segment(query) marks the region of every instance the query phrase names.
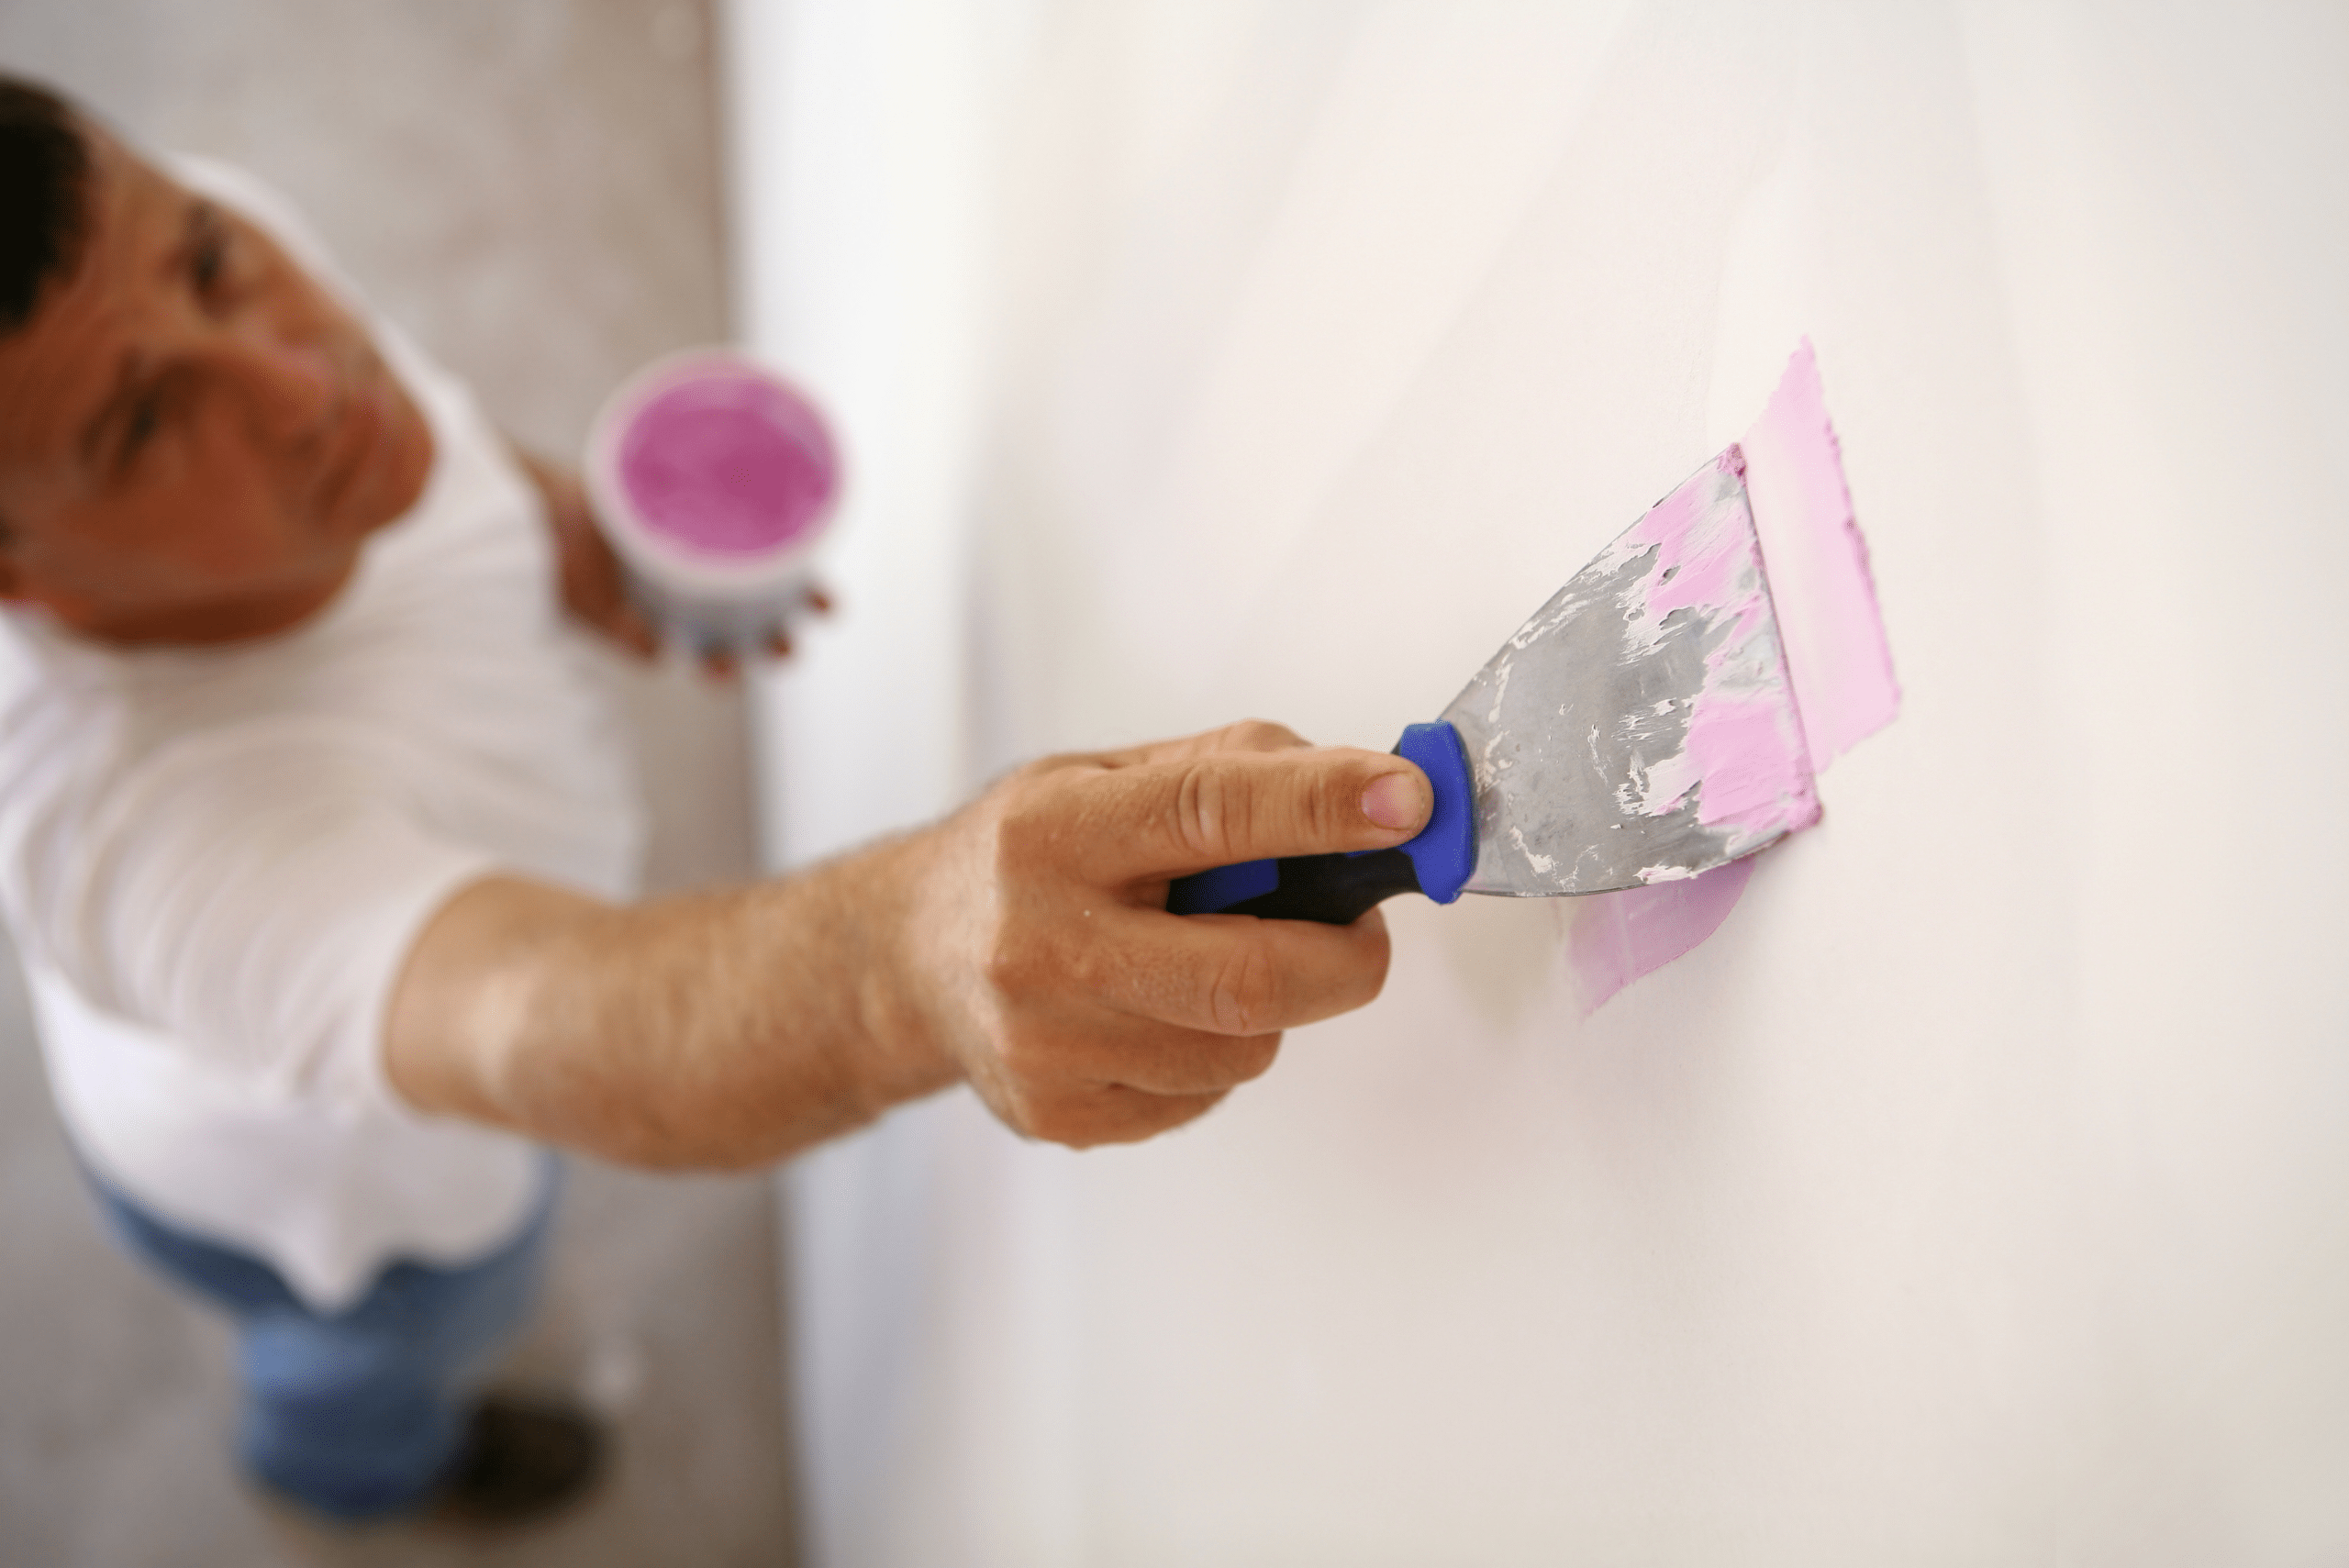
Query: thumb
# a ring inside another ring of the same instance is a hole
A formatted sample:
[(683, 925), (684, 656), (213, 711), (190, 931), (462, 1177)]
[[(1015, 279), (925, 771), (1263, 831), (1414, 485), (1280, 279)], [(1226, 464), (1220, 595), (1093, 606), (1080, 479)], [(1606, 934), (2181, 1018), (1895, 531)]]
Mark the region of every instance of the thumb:
[(1382, 849), (1403, 843), (1424, 828), (1433, 806), (1433, 789), (1417, 765), (1398, 756), (1345, 747), (1262, 752), (1224, 752), (1119, 769), (1089, 778), (1083, 828), (1067, 841), (1090, 873), (1116, 882), (1165, 878), (1255, 859)]

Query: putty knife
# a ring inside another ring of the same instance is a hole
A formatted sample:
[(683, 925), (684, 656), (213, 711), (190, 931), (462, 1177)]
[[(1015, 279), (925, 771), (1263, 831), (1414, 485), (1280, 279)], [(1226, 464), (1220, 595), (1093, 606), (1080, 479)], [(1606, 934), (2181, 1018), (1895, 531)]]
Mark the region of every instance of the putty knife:
[(1508, 896), (1577, 895), (1691, 877), (1761, 849), (1817, 820), (1820, 810), (1743, 482), (1743, 454), (1733, 445), (1652, 508), (1562, 588), (1497, 652), (1435, 723), (1409, 725), (1396, 751), (1422, 767), (1434, 786), (1434, 814), (1419, 836), (1394, 850), (1248, 862), (1183, 877), (1171, 884), (1167, 907), (1177, 914), (1229, 913), (1347, 924), (1388, 895), (1416, 891), (1446, 905), (1464, 892)]

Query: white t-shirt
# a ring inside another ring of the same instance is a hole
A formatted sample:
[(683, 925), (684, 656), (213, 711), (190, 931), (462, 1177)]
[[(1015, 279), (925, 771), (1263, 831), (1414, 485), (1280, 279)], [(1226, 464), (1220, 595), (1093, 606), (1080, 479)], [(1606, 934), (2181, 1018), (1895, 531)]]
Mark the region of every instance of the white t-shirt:
[[(412, 511), (371, 539), (354, 579), (325, 610), (295, 629), (260, 641), (200, 648), (117, 650), (76, 638), (32, 612), (0, 616), (0, 897), (26, 964), (53, 1093), (78, 1151), (101, 1177), (164, 1219), (268, 1259), (307, 1304), (326, 1311), (350, 1305), (395, 1257), (451, 1264), (484, 1256), (517, 1233), (539, 1200), (544, 1162), (527, 1141), (405, 1108), (384, 1078), (381, 1040), (390, 988), (420, 928), (464, 884), (505, 871), (618, 899), (633, 894), (641, 833), (620, 734), (578, 633), (562, 623), (540, 500), (464, 388), (384, 322), (371, 321), (377, 343), (429, 421), (437, 450), (426, 489)], [(348, 292), (281, 200), (237, 171), (188, 161), (180, 176), (262, 221), (316, 274)]]

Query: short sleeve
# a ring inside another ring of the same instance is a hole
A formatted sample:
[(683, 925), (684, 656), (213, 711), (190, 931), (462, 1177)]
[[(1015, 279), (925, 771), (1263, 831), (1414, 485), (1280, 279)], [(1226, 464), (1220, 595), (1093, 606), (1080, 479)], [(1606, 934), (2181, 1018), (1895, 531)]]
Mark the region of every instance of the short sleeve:
[(261, 1088), (356, 1106), (386, 1101), (381, 1041), (393, 986), (420, 929), (457, 890), (494, 869), (494, 856), (430, 833), (402, 793), (400, 759), (359, 729), (311, 718), (256, 721), (176, 740), (91, 789), (60, 793), (47, 809), (12, 823), (11, 914), (22, 937), (92, 1004), (153, 1029)]

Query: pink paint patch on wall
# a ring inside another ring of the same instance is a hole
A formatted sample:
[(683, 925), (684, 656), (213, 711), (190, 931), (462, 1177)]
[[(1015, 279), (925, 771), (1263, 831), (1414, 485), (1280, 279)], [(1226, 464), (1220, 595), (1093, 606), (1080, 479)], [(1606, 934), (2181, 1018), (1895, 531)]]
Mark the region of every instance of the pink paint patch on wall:
[(1776, 394), (1740, 443), (1747, 458), (1746, 484), (1786, 653), (1815, 771), (1823, 771), (1844, 751), (1893, 720), (1900, 701), (1869, 566), (1867, 548), (1856, 522), (1812, 347), (1807, 338), (1797, 350)]
[(1706, 940), (1725, 919), (1742, 892), (1757, 857), (1748, 856), (1687, 880), (1645, 885), (1578, 899), (1567, 949), (1568, 964), (1586, 1016), (1632, 981), (1672, 962)]
[[(1896, 717), (1900, 701), (1863, 539), (1854, 515), (1811, 343), (1805, 338), (1761, 417), (1721, 462), (1742, 456), (1744, 482), (1779, 634), (1813, 773)], [(1586, 1017), (1627, 984), (1691, 951), (1718, 930), (1743, 892), (1755, 861), (1750, 856), (1688, 880), (1627, 889), (1577, 900), (1566, 959)], [(1715, 739), (1734, 750), (1740, 733), (1726, 714)], [(1783, 742), (1762, 735), (1767, 763)]]

